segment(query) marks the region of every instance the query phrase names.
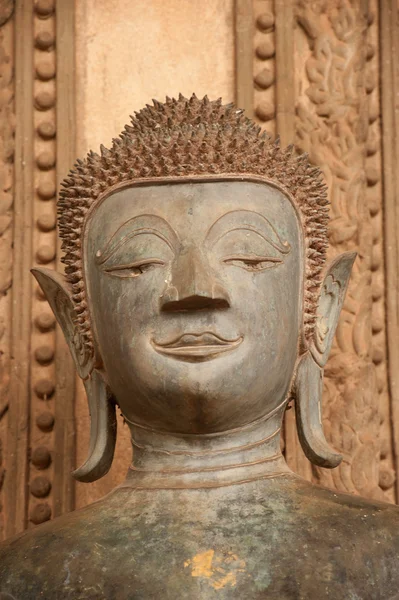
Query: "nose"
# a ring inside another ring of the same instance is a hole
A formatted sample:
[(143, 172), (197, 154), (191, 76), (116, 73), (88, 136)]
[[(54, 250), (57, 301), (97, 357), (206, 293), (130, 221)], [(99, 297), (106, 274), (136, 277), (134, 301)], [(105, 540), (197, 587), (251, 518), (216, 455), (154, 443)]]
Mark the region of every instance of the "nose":
[(172, 269), (172, 277), (170, 283), (164, 292), (161, 301), (161, 310), (165, 312), (171, 312), (189, 310), (214, 309), (224, 309), (230, 307), (230, 302), (228, 294), (223, 285), (219, 282), (214, 274), (205, 255), (198, 248), (188, 248), (180, 253)]

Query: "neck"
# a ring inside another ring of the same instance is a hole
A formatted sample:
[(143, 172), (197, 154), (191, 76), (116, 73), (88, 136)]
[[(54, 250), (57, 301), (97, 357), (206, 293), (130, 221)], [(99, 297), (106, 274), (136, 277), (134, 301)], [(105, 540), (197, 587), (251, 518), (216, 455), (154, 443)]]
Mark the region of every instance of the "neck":
[(127, 420), (131, 431), (133, 450), (133, 461), (129, 469), (128, 475), (122, 487), (129, 487), (137, 489), (173, 489), (218, 487), (243, 483), (260, 479), (276, 477), (290, 472), (281, 453), (280, 444), (280, 433), (282, 417), (285, 407), (285, 402), (263, 419), (249, 425), (222, 433), (210, 434), (177, 434), (154, 431)]

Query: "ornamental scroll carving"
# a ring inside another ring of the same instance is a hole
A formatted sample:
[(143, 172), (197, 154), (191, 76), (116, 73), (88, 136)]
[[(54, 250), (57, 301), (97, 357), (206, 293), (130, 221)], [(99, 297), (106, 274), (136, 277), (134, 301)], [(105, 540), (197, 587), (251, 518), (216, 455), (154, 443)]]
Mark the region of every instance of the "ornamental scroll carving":
[(380, 433), (380, 417), (375, 368), (372, 362), (372, 261), (373, 247), (370, 211), (366, 197), (366, 147), (369, 127), (368, 104), (365, 85), (366, 44), (367, 24), (364, 16), (367, 12), (361, 1), (323, 1), (309, 2), (300, 0), (296, 6), (297, 27), (296, 32), (297, 51), (295, 55), (302, 85), (297, 99), (296, 144), (299, 150), (308, 152), (311, 162), (321, 167), (325, 175), (330, 195), (330, 258), (341, 252), (354, 250), (358, 252), (333, 351), (325, 370), (325, 387), (323, 399), (323, 419), (328, 439), (345, 456), (342, 465), (331, 472), (317, 468), (313, 469), (313, 479), (324, 485), (348, 492), (358, 493), (367, 497), (382, 498), (383, 494), (379, 485)]

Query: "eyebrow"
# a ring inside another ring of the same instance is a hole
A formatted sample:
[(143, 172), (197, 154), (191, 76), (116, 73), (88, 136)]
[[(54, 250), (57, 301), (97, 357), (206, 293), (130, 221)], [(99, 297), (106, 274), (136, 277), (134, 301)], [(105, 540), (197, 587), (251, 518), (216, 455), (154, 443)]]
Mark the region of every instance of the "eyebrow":
[(180, 245), (180, 241), (175, 231), (165, 219), (153, 214), (142, 214), (128, 220), (117, 229), (108, 241), (103, 249), (97, 250), (95, 259), (98, 264), (102, 264), (108, 260), (114, 253), (128, 241), (137, 236), (146, 234), (153, 235), (161, 239), (175, 252)]
[(208, 231), (206, 238), (207, 245), (214, 245), (223, 237), (231, 231), (240, 230), (253, 231), (261, 237), (274, 248), (282, 254), (288, 254), (292, 248), (287, 241), (283, 241), (271, 223), (262, 215), (254, 211), (244, 210), (235, 210), (224, 214), (215, 221)]

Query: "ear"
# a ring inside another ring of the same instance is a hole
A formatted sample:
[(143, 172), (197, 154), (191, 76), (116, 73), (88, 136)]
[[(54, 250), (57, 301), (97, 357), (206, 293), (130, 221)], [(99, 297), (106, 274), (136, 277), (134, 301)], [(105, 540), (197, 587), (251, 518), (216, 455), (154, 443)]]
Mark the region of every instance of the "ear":
[(321, 409), (323, 370), (329, 355), (345, 296), (353, 264), (357, 253), (344, 253), (335, 259), (331, 264), (324, 279), (321, 289), (318, 307), (318, 312), (314, 335), (309, 346), (309, 350), (300, 360), (297, 371), (294, 389), (298, 435), (305, 454), (313, 464), (324, 467), (333, 468), (339, 465), (342, 460), (342, 456), (334, 451), (329, 445), (325, 438), (322, 426)]
[(79, 376), (84, 380), (93, 369), (94, 357), (86, 350), (77, 325), (77, 317), (70, 287), (64, 275), (52, 270), (44, 268), (34, 268), (31, 271), (42, 289), (61, 328), (75, 363)]
[(94, 357), (86, 348), (77, 326), (77, 317), (70, 287), (63, 274), (44, 268), (33, 268), (32, 272), (43, 291), (63, 332), (76, 366), (79, 376), (83, 379), (88, 399), (91, 423), (89, 454), (85, 463), (72, 474), (77, 480), (87, 482), (95, 481), (107, 473), (112, 463), (114, 453), (116, 437), (116, 426), (115, 405), (108, 397), (105, 383), (98, 371), (94, 369)]
[(357, 255), (355, 251), (342, 254), (332, 261), (324, 279), (321, 289), (318, 305), (315, 332), (309, 348), (314, 359), (320, 367), (324, 367), (328, 359), (346, 293), (353, 264)]

